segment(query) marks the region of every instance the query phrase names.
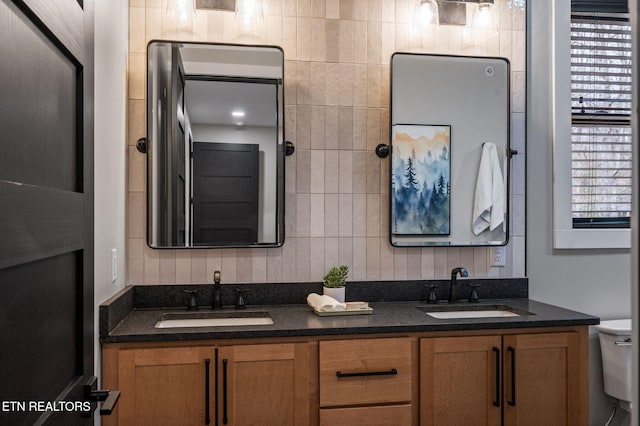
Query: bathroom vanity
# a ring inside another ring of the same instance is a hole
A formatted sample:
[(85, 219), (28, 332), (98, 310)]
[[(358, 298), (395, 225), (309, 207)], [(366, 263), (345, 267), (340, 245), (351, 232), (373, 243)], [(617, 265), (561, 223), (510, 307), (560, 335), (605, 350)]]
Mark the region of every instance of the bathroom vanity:
[[(101, 306), (102, 373), (104, 387), (123, 392), (114, 415), (103, 418), (104, 424), (168, 424), (391, 425), (484, 424), (555, 424), (588, 425), (588, 326), (600, 321), (595, 317), (522, 298), (482, 300), (474, 310), (503, 306), (523, 315), (498, 318), (435, 318), (424, 312), (427, 303), (414, 301), (371, 302), (374, 312), (370, 315), (320, 317), (304, 304), (255, 305), (244, 312), (267, 313), (274, 323), (270, 325), (175, 328), (155, 328), (164, 313), (187, 313), (186, 309), (152, 306), (160, 301), (135, 294), (137, 287), (129, 287)], [(223, 315), (238, 316), (231, 306)], [(468, 301), (455, 306), (468, 310)], [(210, 311), (201, 308), (200, 313), (208, 315)], [(183, 291), (177, 285), (172, 290)]]

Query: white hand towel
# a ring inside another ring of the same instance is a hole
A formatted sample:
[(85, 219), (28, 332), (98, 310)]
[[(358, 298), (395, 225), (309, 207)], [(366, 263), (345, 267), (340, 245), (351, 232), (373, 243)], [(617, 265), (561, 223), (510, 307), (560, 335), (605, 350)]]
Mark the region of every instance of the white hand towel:
[(504, 182), (496, 147), (494, 143), (485, 143), (483, 146), (478, 174), (476, 183), (474, 204), (472, 220), (472, 229), (474, 234), (478, 235), (488, 228), (492, 231), (498, 227), (504, 221), (505, 211), (505, 201)]
[(325, 295), (321, 295), (314, 293), (308, 294), (307, 301), (308, 305), (312, 307), (315, 310), (321, 312), (332, 312), (343, 311), (346, 309), (346, 305), (329, 296)]

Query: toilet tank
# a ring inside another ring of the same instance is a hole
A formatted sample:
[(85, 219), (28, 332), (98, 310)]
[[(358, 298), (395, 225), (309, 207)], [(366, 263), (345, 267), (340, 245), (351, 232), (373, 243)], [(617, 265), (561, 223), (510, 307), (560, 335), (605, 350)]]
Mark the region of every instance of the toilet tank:
[(631, 319), (603, 321), (595, 327), (599, 334), (602, 357), (605, 392), (609, 395), (622, 401), (631, 401), (632, 397), (632, 385), (631, 381), (632, 367), (631, 326)]

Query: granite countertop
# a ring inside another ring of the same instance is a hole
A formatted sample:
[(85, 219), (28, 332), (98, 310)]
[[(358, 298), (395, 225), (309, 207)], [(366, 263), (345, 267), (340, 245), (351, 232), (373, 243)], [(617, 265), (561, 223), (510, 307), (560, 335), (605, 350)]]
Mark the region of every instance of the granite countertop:
[[(412, 300), (369, 302), (374, 312), (369, 315), (329, 316), (319, 317), (308, 305), (294, 304), (259, 305), (238, 312), (230, 306), (221, 312), (227, 313), (246, 312), (268, 312), (273, 320), (273, 325), (211, 327), (155, 328), (156, 323), (164, 313), (187, 312), (186, 308), (138, 307), (132, 302), (121, 303), (123, 299), (133, 298), (131, 289), (127, 289), (101, 306), (100, 319), (100, 342), (106, 343), (213, 340), (226, 339), (290, 337), (303, 336), (330, 336), (360, 334), (401, 333), (519, 328), (594, 325), (600, 322), (596, 317), (524, 298), (498, 298), (481, 300), (480, 304), (490, 305), (503, 304), (533, 314), (513, 317), (462, 319), (437, 319), (416, 308), (435, 306)], [(117, 303), (130, 308), (128, 312), (121, 308), (118, 316), (111, 312), (111, 318), (107, 318), (110, 309), (115, 310)], [(469, 305), (469, 302), (459, 302), (460, 306)], [(197, 312), (212, 312), (208, 309), (201, 309)]]

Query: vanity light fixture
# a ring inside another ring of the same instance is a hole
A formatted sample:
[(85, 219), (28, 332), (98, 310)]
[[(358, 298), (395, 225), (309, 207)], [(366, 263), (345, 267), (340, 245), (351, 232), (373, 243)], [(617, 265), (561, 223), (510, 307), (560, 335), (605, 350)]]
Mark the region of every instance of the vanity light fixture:
[(213, 10), (226, 11), (235, 11), (236, 5), (236, 0), (196, 0), (196, 5), (197, 9)]
[(481, 11), (486, 11), (490, 10), (491, 6), (493, 6), (494, 2), (494, 0), (478, 0), (478, 9)]
[(196, 14), (196, 0), (166, 0), (166, 14), (181, 23), (187, 23), (192, 21)]
[(235, 110), (230, 114), (234, 117), (244, 117), (245, 115), (244, 111), (236, 110)]
[(236, 0), (236, 13), (235, 11), (236, 20), (243, 26), (248, 27), (254, 24), (261, 23), (263, 20), (263, 9), (262, 0)]
[[(482, 14), (489, 14), (494, 4), (494, 0), (438, 0), (437, 3), (439, 11), (439, 15), (438, 20), (439, 24), (452, 25), (467, 25), (467, 12), (466, 7), (467, 3), (476, 3), (478, 12)], [(526, 0), (510, 0), (513, 1), (523, 2)], [(421, 2), (424, 0), (419, 0), (417, 1)]]
[(413, 11), (411, 28), (414, 32), (422, 30), (430, 27), (439, 25), (440, 21), (439, 16), (439, 8), (437, 0), (416, 0)]
[(493, 0), (479, 0), (477, 10), (473, 18), (473, 26), (479, 28), (492, 28), (492, 12)]
[(515, 11), (525, 11), (526, 9), (526, 0), (507, 0), (507, 4), (509, 8)]

